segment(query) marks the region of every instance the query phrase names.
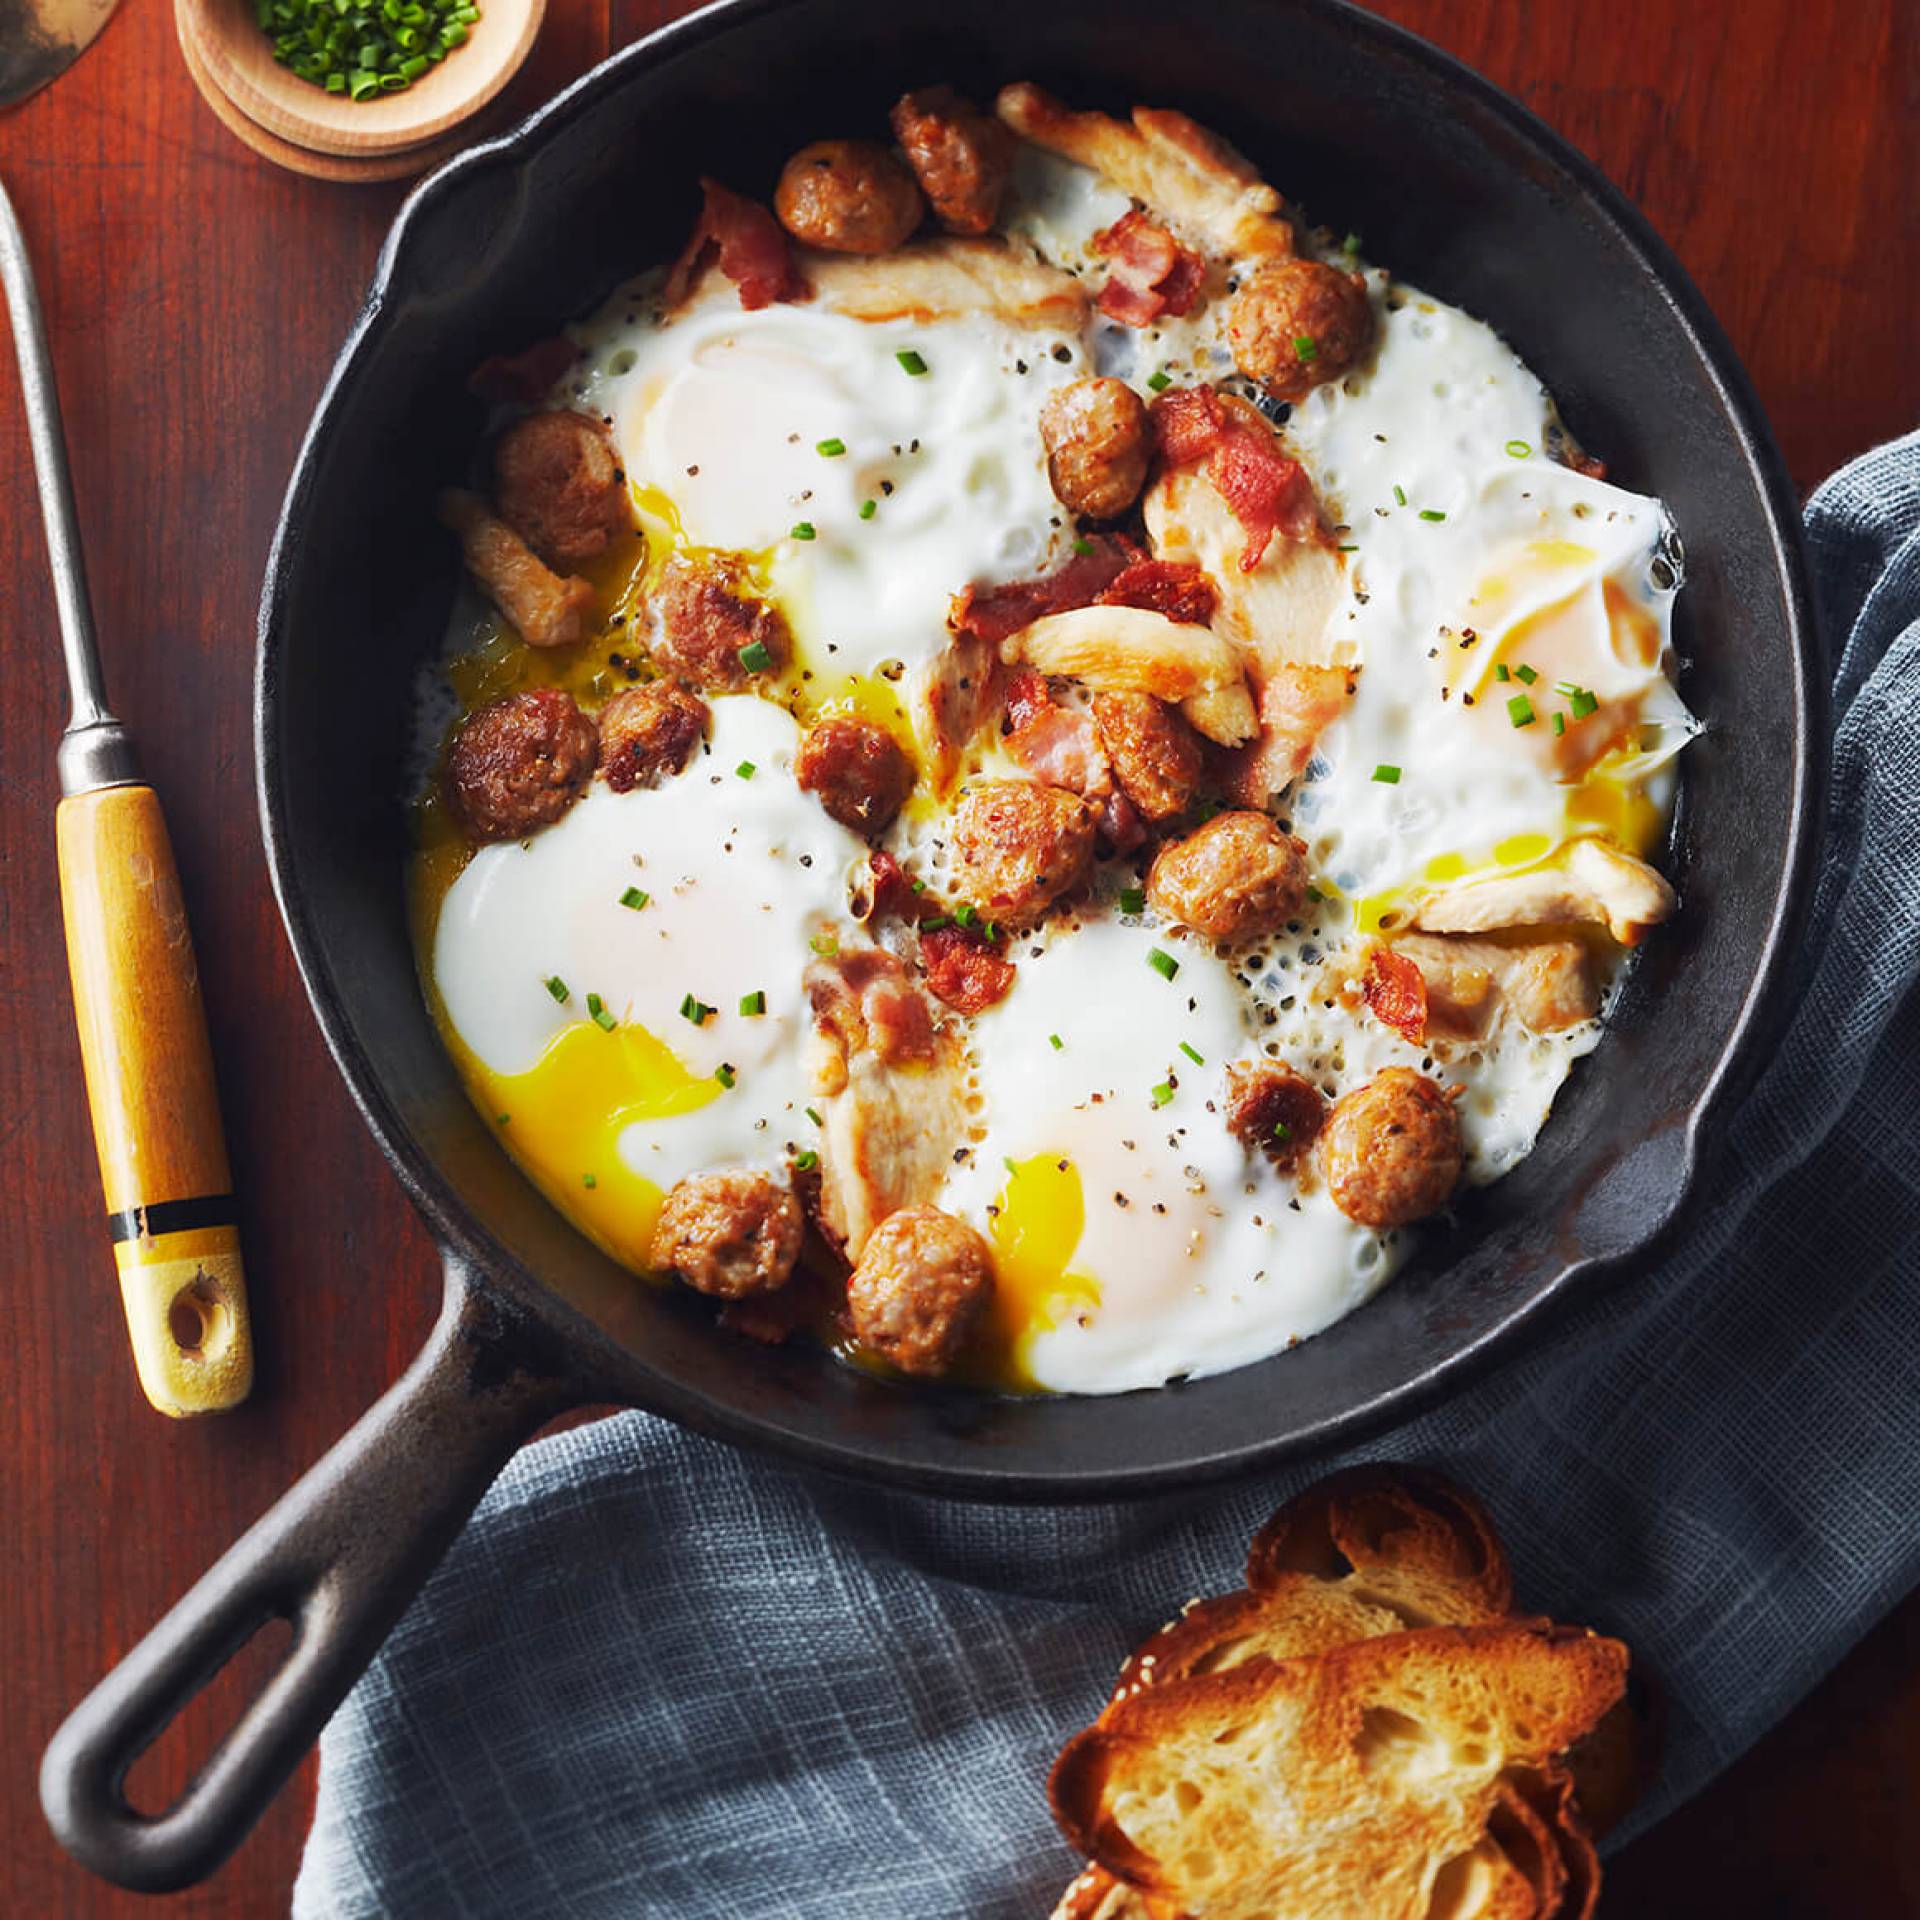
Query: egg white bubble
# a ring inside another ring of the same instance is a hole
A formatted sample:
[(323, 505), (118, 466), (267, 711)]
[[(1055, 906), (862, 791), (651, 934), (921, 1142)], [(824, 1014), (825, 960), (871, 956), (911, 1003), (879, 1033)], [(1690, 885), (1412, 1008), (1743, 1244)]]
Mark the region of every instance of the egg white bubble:
[[(808, 1138), (805, 1043), (811, 1024), (802, 978), (815, 936), (844, 919), (850, 881), (865, 867), (866, 848), (796, 787), (790, 768), (799, 728), (785, 710), (750, 695), (715, 699), (710, 747), (682, 775), (620, 795), (598, 781), (561, 821), (527, 841), (480, 849), (446, 894), (434, 938), (433, 971), (449, 1019), (461, 1039), (496, 1075), (530, 1070), (560, 1030), (587, 1017), (586, 995), (595, 992), (618, 1022), (645, 1027), (698, 1079), (730, 1067), (736, 1085), (694, 1112), (628, 1123), (619, 1148), (630, 1167), (665, 1187), (691, 1171), (775, 1163), (787, 1142)], [(697, 1026), (680, 1011), (688, 994), (716, 1011)], [(742, 997), (764, 991), (765, 1014), (741, 1014)], [(638, 911), (620, 904), (630, 887), (649, 895)], [(570, 1001), (557, 1004), (545, 982), (563, 981)]]

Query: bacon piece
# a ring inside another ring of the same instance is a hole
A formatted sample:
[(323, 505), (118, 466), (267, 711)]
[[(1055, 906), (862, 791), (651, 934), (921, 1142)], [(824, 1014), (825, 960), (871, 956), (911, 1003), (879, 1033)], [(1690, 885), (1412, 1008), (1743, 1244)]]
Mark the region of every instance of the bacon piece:
[(975, 1014), (1003, 999), (1014, 983), (1015, 967), (998, 948), (975, 931), (949, 926), (920, 934), (921, 961), (929, 990), (946, 1005), (963, 1014)]
[(556, 334), (532, 344), (513, 355), (491, 355), (476, 367), (467, 380), (468, 391), (490, 405), (531, 405), (541, 400), (579, 356), (579, 349), (570, 339)]
[(937, 1040), (930, 1009), (910, 981), (897, 957), (880, 947), (845, 952), (830, 962), (810, 964), (805, 977), (815, 1021), (833, 1036), (848, 1054), (870, 1052), (882, 1065), (929, 1064), (936, 1058)]
[(1413, 1044), (1420, 1044), (1425, 1034), (1427, 1019), (1426, 983), (1419, 967), (1409, 958), (1386, 947), (1376, 947), (1371, 954), (1364, 984), (1365, 1001), (1375, 1017)]
[(1355, 668), (1282, 663), (1260, 690), (1257, 707), (1258, 733), (1254, 741), (1232, 755), (1224, 779), (1229, 796), (1242, 806), (1264, 809), (1271, 797), (1296, 781), (1307, 768), (1320, 733), (1338, 717), (1353, 689)]
[(870, 917), (914, 918), (920, 910), (923, 888), (916, 886), (912, 877), (892, 853), (882, 849), (870, 853), (871, 894)]
[(1137, 545), (1121, 536), (1099, 536), (1087, 542), (1092, 551), (1076, 555), (1052, 574), (984, 589), (970, 585), (952, 598), (948, 625), (996, 645), (1048, 614), (1094, 604), (1104, 589), (1140, 555)]
[(1029, 721), (1055, 706), (1044, 675), (1032, 670), (1021, 670), (1012, 674), (1007, 681), (1004, 698), (1004, 708), (1009, 732), (1016, 732)]
[(813, 291), (795, 265), (786, 234), (769, 210), (739, 195), (707, 176), (701, 178), (703, 208), (685, 247), (670, 272), (663, 293), (668, 308), (676, 307), (685, 297), (712, 248), (721, 272), (736, 285), (742, 307), (753, 311), (779, 300), (805, 300)]
[(1006, 737), (1005, 745), (1014, 758), (1039, 781), (1096, 799), (1111, 789), (1111, 766), (1100, 744), (1090, 714), (1084, 710), (1051, 705), (1030, 715)]
[(1151, 403), (1149, 412), (1162, 458), (1173, 467), (1205, 460), (1208, 477), (1248, 536), (1239, 564), (1242, 573), (1255, 571), (1276, 531), (1293, 540), (1308, 539), (1317, 525), (1317, 501), (1305, 468), (1285, 455), (1275, 435), (1263, 424), (1252, 421), (1208, 387), (1193, 387), (1162, 394)]
[(1193, 562), (1147, 559), (1132, 562), (1097, 596), (1097, 604), (1132, 606), (1160, 612), (1182, 624), (1210, 625), (1217, 603), (1217, 592), (1202, 568)]
[(1205, 263), (1198, 254), (1179, 245), (1172, 235), (1135, 208), (1092, 238), (1092, 251), (1114, 261), (1113, 269), (1096, 302), (1102, 312), (1123, 325), (1145, 327), (1163, 315), (1182, 316), (1191, 311), (1198, 299), (1205, 275)]

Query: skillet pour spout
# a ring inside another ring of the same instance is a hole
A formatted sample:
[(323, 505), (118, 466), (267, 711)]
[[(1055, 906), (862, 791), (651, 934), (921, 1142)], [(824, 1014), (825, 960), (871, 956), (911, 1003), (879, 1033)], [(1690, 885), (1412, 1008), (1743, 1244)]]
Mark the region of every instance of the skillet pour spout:
[[(1783, 1013), (1781, 982), (1806, 904), (1825, 776), (1824, 703), (1792, 491), (1743, 372), (1678, 263), (1593, 167), (1512, 101), (1412, 36), (1334, 0), (1214, 0), (1170, 39), (1149, 0), (977, 0), (962, 25), (928, 0), (726, 0), (617, 54), (513, 132), (442, 168), (404, 207), (300, 453), (264, 584), (256, 688), (257, 769), (264, 836), (288, 933), (324, 1035), (371, 1130), (447, 1254), (447, 1303), (432, 1344), (386, 1398), (195, 1587), (59, 1730), (41, 1770), (47, 1816), (76, 1858), (121, 1885), (161, 1891), (210, 1873), (273, 1797), (519, 1441), (567, 1404), (617, 1400), (812, 1467), (960, 1498), (1072, 1502), (1185, 1488), (1340, 1444), (1447, 1391), (1565, 1301), (1644, 1264), (1681, 1207), (1716, 1126)], [(1671, 859), (1685, 909), (1637, 961), (1602, 1047), (1573, 1075), (1532, 1157), (1496, 1187), (1479, 1191), (1383, 1293), (1302, 1347), (1239, 1371), (1152, 1392), (1084, 1399), (1004, 1398), (888, 1385), (804, 1348), (763, 1349), (718, 1333), (702, 1301), (641, 1285), (575, 1233), (518, 1174), (461, 1090), (422, 1001), (406, 919), (405, 760), (414, 681), (442, 635), (456, 568), (431, 519), (439, 483), (471, 466), (483, 421), (464, 381), (481, 360), (551, 334), (645, 264), (672, 258), (694, 219), (702, 170), (764, 194), (788, 153), (824, 132), (882, 128), (898, 94), (940, 78), (979, 98), (1025, 77), (1092, 105), (1176, 105), (1232, 139), (1297, 206), (1367, 235), (1368, 252), (1441, 298), (1491, 320), (1555, 394), (1576, 437), (1630, 486), (1666, 499), (1688, 538), (1688, 584), (1679, 604), (1684, 697), (1709, 731), (1691, 750)], [(238, 1645), (272, 1614), (295, 1622), (293, 1649), (179, 1805), (149, 1820), (125, 1804), (126, 1770)]]

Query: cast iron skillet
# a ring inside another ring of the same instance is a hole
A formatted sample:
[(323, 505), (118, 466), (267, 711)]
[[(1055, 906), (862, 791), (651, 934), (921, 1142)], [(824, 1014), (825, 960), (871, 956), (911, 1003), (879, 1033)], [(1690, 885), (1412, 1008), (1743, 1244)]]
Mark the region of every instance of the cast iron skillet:
[[(1548, 1306), (1644, 1252), (1679, 1209), (1711, 1125), (1771, 1029), (1815, 843), (1825, 732), (1794, 498), (1746, 380), (1700, 299), (1663, 245), (1592, 167), (1508, 99), (1406, 33), (1327, 0), (1215, 0), (1171, 26), (1160, 0), (730, 0), (618, 54), (509, 136), (464, 155), (425, 183), (402, 211), (303, 448), (272, 553), (261, 614), (256, 737), (264, 833), (289, 934), (325, 1035), (370, 1126), (445, 1252), (445, 1306), (432, 1342), (399, 1383), (184, 1599), (66, 1722), (43, 1763), (43, 1801), (58, 1836), (83, 1863), (128, 1887), (177, 1888), (217, 1866), (272, 1797), (520, 1439), (567, 1404), (616, 1399), (810, 1465), (965, 1498), (1069, 1500), (1163, 1491), (1328, 1445), (1430, 1397)], [(1298, 1351), (1217, 1379), (1114, 1399), (1017, 1401), (891, 1388), (804, 1349), (768, 1351), (717, 1333), (694, 1297), (639, 1286), (577, 1235), (514, 1170), (461, 1092), (421, 1004), (403, 909), (400, 765), (415, 670), (441, 635), (455, 560), (429, 518), (435, 488), (468, 467), (481, 420), (462, 383), (479, 359), (549, 333), (639, 267), (675, 252), (692, 218), (697, 168), (764, 191), (785, 154), (809, 137), (881, 128), (903, 87), (947, 78), (982, 98), (1014, 77), (1036, 78), (1080, 102), (1177, 104), (1229, 135), (1310, 212), (1365, 235), (1369, 256), (1498, 325), (1621, 481), (1667, 499), (1687, 537), (1686, 694), (1711, 730), (1691, 751), (1673, 862), (1686, 910), (1646, 953), (1604, 1047), (1575, 1074), (1537, 1151), (1376, 1300)], [(295, 1623), (292, 1653), (179, 1804), (152, 1820), (129, 1810), (121, 1786), (129, 1764), (237, 1646), (273, 1614)]]

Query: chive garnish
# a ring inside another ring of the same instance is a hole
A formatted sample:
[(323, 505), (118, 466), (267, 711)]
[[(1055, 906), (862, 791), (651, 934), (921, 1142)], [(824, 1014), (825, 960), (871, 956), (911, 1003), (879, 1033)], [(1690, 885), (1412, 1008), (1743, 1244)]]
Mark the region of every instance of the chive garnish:
[(1493, 670), (1494, 678), (1501, 683), (1509, 682), (1512, 676), (1509, 668), (1503, 663), (1497, 663)]
[(918, 352), (910, 348), (897, 351), (895, 357), (898, 364), (908, 375), (916, 377), (925, 375), (929, 370), (926, 362)]
[(1341, 251), (1349, 255), (1357, 255), (1361, 249), (1361, 238), (1357, 232), (1348, 232), (1342, 242)]
[(1182, 1052), (1197, 1065), (1205, 1065), (1204, 1057), (1187, 1042), (1183, 1041), (1179, 1045)]
[(1316, 340), (1311, 336), (1302, 335), (1294, 338), (1293, 344), (1297, 360), (1303, 363), (1311, 363), (1317, 359), (1318, 349)]
[(1518, 728), (1533, 724), (1536, 717), (1531, 701), (1524, 693), (1512, 697), (1506, 704), (1512, 726)]
[(820, 1126), (824, 1124), (822, 1118), (816, 1110), (809, 1106), (803, 1109), (806, 1116), (814, 1125)]
[(1423, 521), (1436, 523), (1445, 521), (1447, 514), (1441, 510), (1426, 509), (1420, 511), (1419, 516)]
[(755, 764), (748, 760), (743, 760), (735, 769), (737, 777), (746, 780), (751, 780), (757, 770)]
[(1090, 556), (1094, 550), (1091, 541), (1082, 536), (1075, 538), (1072, 544), (1072, 550), (1076, 556), (1083, 557)]
[(832, 958), (837, 956), (839, 951), (837, 937), (831, 934), (823, 934), (813, 938), (810, 943), (813, 952), (821, 958)]
[(972, 928), (978, 919), (977, 911), (970, 903), (962, 902), (954, 907), (952, 917), (955, 923), (963, 928)]
[(680, 1004), (679, 1011), (682, 1016), (697, 1027), (702, 1026), (705, 1020), (715, 1013), (715, 1008), (700, 1001), (690, 993), (685, 996)]
[(1151, 391), (1158, 393), (1163, 391), (1172, 384), (1170, 376), (1162, 369), (1157, 369), (1148, 379), (1146, 383)]
[(1357, 544), (1343, 544), (1338, 547), (1338, 551), (1345, 553), (1358, 552), (1359, 548)]
[(1144, 912), (1146, 905), (1146, 894), (1143, 888), (1135, 887), (1122, 888), (1119, 897), (1119, 908), (1122, 913), (1128, 915), (1138, 915)]
[(1155, 1085), (1151, 1091), (1152, 1104), (1157, 1109), (1169, 1103), (1174, 1098), (1174, 1089), (1170, 1081), (1164, 1081)]
[(1173, 980), (1179, 971), (1179, 962), (1172, 956), (1158, 947), (1149, 948), (1146, 958), (1147, 963), (1169, 981)]
[(739, 1004), (739, 1012), (746, 1016), (762, 1016), (766, 1010), (766, 997), (763, 990), (756, 990), (741, 997)]
[(1056, 1051), (1063, 1050), (1064, 1043), (1058, 1034), (1050, 1034), (1048, 1037), (1051, 1048)]
[(1399, 484), (1393, 486), (1393, 492), (1396, 503), (1402, 507), (1407, 505), (1407, 497), (1404, 490)]
[(847, 450), (844, 440), (837, 437), (829, 437), (816, 442), (816, 452), (822, 456), (831, 458), (844, 455)]
[(1522, 683), (1529, 686), (1536, 683), (1539, 677), (1538, 672), (1529, 665), (1522, 664), (1514, 669), (1514, 676)]
[(1563, 713), (1555, 711), (1551, 716), (1552, 731), (1556, 737), (1564, 735), (1566, 727), (1566, 717)]
[(794, 1164), (796, 1171), (805, 1172), (813, 1170), (819, 1163), (819, 1156), (816, 1150), (806, 1148), (795, 1155)]
[(583, 1175), (583, 1186), (590, 1190), (597, 1188), (597, 1178), (593, 1173), (589, 1172)]
[(1512, 439), (1505, 444), (1505, 450), (1509, 456), (1518, 459), (1525, 459), (1531, 456), (1533, 450), (1528, 442), (1518, 439)]
[(628, 909), (638, 911), (648, 904), (651, 895), (636, 887), (630, 886), (622, 892), (619, 903)]
[(737, 656), (743, 669), (751, 673), (765, 671), (772, 666), (772, 655), (763, 641), (755, 640), (739, 650)]
[(1371, 778), (1374, 782), (1384, 784), (1398, 784), (1401, 778), (1401, 767), (1390, 763), (1379, 763), (1374, 769)]
[(604, 1031), (611, 1032), (617, 1024), (616, 1020), (597, 993), (589, 993), (587, 997), (587, 1009), (593, 1022)]
[(807, 521), (802, 521), (794, 524), (789, 533), (793, 539), (803, 541), (810, 541), (816, 538), (816, 530), (812, 523)]
[(1272, 1132), (1275, 1138), (1284, 1143), (1290, 1141), (1292, 1137), (1292, 1131), (1288, 1123), (1282, 1120), (1274, 1123)]
[(858, 511), (858, 517), (863, 521), (872, 520), (877, 510), (877, 502), (870, 498), (861, 502)]
[(941, 915), (924, 918), (918, 923), (919, 931), (924, 934), (940, 930), (954, 923), (951, 916)]
[(546, 990), (555, 1001), (562, 1004), (566, 1003), (570, 997), (570, 990), (562, 979), (557, 976), (550, 976), (544, 982)]
[(716, 1070), (713, 1077), (723, 1088), (730, 1089), (736, 1085), (736, 1075), (734, 1069), (728, 1064), (723, 1062)]

